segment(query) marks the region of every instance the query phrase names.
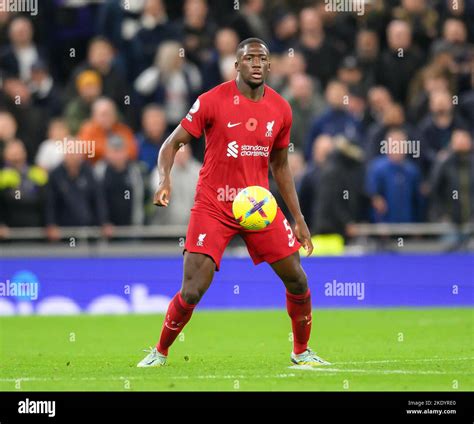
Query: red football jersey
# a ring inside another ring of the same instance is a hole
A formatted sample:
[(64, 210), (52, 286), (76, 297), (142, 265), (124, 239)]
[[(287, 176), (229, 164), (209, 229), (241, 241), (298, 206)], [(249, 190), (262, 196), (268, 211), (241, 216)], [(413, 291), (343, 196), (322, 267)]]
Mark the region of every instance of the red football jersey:
[(258, 185), (269, 189), (268, 175), (270, 152), (274, 149), (288, 148), (292, 118), (291, 108), (286, 100), (270, 87), (265, 84), (264, 94), (259, 101), (252, 101), (239, 92), (235, 79), (222, 84), (199, 96), (187, 115), (181, 122), (182, 127), (194, 137), (199, 138), (204, 131), (206, 141), (204, 161), (197, 186), (195, 200), (214, 203), (217, 199), (220, 208), (229, 214), (232, 201), (239, 191), (249, 186)]

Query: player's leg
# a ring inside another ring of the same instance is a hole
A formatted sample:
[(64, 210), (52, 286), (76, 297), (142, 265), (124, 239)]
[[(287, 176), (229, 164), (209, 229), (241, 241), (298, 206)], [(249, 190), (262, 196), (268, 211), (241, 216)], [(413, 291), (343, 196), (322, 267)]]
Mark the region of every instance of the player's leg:
[(292, 362), (298, 365), (309, 365), (313, 366), (322, 365), (329, 365), (329, 363), (318, 356), (308, 347), (308, 342), (311, 334), (312, 314), (311, 294), (308, 286), (306, 274), (303, 269), (300, 262), (300, 256), (297, 251), (286, 257), (270, 264), (272, 268), (282, 281), (286, 288), (286, 301), (287, 311), (292, 323), (293, 337), (293, 351), (291, 355)]
[(186, 236), (183, 277), (181, 290), (175, 295), (169, 304), (158, 343), (138, 365), (138, 367), (149, 367), (165, 365), (169, 348), (187, 323), (191, 318), (193, 311), (197, 304), (212, 282), (215, 270), (219, 268), (221, 257), (228, 243), (237, 231), (224, 223), (224, 219), (220, 218), (205, 210), (205, 205), (195, 205), (192, 210)]
[(285, 258), (269, 264), (282, 281), (286, 288), (286, 302), (287, 310), (292, 322), (293, 338), (294, 346), (292, 351), (296, 354), (300, 354), (306, 351), (311, 332), (312, 312), (311, 297), (306, 275), (300, 263), (300, 257), (297, 251)]
[(265, 230), (249, 232), (242, 234), (247, 246), (249, 253), (255, 264), (265, 261), (270, 264), (272, 268), (286, 286), (286, 300), (287, 310), (292, 322), (294, 351), (291, 356), (292, 361), (300, 364), (319, 365), (328, 364), (312, 352), (307, 346), (311, 331), (312, 316), (311, 297), (306, 275), (300, 263), (300, 257), (298, 252), (300, 245), (296, 239), (291, 227), (279, 208), (275, 220)]
[(181, 290), (173, 298), (170, 303), (166, 314), (157, 348), (158, 352), (166, 356), (168, 355), (168, 350), (179, 334), (191, 318), (194, 309), (211, 284), (213, 278), (216, 265), (210, 257), (204, 254), (190, 252), (186, 251), (184, 255), (184, 267), (182, 285)]

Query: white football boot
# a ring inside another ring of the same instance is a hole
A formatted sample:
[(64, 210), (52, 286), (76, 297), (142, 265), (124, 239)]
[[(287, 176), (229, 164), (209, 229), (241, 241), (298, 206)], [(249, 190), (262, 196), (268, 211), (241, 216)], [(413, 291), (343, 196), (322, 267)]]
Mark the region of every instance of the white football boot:
[(148, 355), (142, 360), (137, 364), (137, 367), (155, 367), (164, 366), (166, 363), (167, 356), (163, 355), (159, 352), (158, 352), (156, 347), (152, 348), (150, 347), (149, 349), (145, 349), (144, 352), (148, 352)]
[(331, 365), (330, 363), (324, 360), (318, 356), (309, 347), (304, 352), (300, 354), (296, 354), (292, 352), (290, 358), (293, 363), (297, 365), (316, 366), (322, 366)]

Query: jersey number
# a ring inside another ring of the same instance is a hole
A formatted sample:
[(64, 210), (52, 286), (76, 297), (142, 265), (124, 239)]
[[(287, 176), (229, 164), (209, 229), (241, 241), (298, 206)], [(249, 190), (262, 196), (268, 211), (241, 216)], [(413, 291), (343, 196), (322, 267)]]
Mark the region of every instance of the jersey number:
[(295, 243), (295, 237), (293, 233), (292, 229), (286, 218), (285, 218), (283, 222), (284, 226), (288, 233), (288, 245), (289, 247), (293, 247)]

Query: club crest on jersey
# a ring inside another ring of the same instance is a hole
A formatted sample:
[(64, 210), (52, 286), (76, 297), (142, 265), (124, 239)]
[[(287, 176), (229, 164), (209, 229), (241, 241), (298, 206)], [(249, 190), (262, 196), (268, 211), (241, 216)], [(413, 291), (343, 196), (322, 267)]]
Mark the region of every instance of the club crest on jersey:
[(201, 234), (199, 234), (197, 243), (196, 244), (197, 246), (201, 246), (202, 248), (204, 241), (204, 240), (207, 234), (205, 233)]
[(274, 120), (272, 121), (267, 122), (266, 127), (267, 131), (265, 135), (265, 137), (271, 137), (273, 136), (272, 132), (275, 121)]

